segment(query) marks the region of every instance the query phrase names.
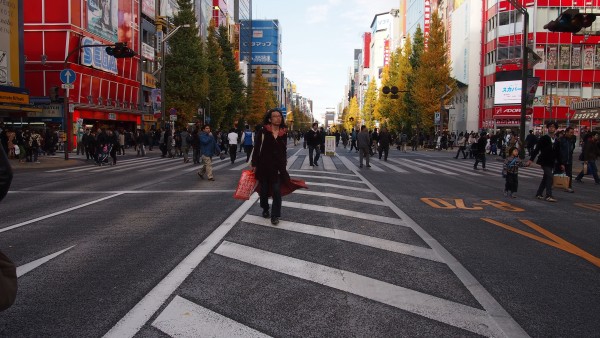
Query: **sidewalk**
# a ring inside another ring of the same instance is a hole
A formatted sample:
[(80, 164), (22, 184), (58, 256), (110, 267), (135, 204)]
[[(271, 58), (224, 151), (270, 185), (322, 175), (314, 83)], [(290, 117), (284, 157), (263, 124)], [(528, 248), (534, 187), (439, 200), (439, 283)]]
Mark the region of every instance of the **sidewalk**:
[(57, 151), (56, 155), (44, 156), (39, 156), (37, 160), (41, 163), (29, 162), (21, 162), (17, 159), (10, 159), (10, 163), (14, 171), (17, 172), (21, 170), (36, 169), (51, 169), (58, 168), (81, 165), (85, 163), (85, 155), (77, 155), (73, 153), (69, 153), (69, 160), (64, 160), (64, 153), (58, 153)]

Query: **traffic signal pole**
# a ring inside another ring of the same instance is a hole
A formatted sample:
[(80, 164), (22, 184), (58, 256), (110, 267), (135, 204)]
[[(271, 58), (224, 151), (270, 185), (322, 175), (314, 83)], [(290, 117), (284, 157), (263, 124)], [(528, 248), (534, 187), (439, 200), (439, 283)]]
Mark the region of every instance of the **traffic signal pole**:
[(524, 19), (523, 24), (522, 53), (523, 53), (522, 60), (522, 74), (521, 81), (522, 79), (521, 90), (522, 93), (521, 98), (520, 131), (519, 135), (521, 148), (520, 151), (520, 157), (524, 159), (525, 155), (523, 144), (525, 137), (525, 131), (526, 115), (528, 92), (527, 88), (528, 70), (528, 50), (527, 46), (528, 38), (528, 31), (529, 15), (527, 9), (520, 4), (517, 0), (508, 0), (523, 16)]
[[(70, 142), (71, 137), (70, 137), (72, 126), (72, 119), (70, 118), (69, 99), (69, 88), (67, 87), (64, 92), (63, 107), (63, 116), (65, 123), (65, 132), (64, 157), (65, 160), (69, 160)], [(63, 69), (70, 69), (68, 66), (68, 61), (71, 56), (83, 48), (94, 47), (111, 47), (116, 45), (83, 45), (77, 47), (68, 53), (64, 61), (64, 65)]]

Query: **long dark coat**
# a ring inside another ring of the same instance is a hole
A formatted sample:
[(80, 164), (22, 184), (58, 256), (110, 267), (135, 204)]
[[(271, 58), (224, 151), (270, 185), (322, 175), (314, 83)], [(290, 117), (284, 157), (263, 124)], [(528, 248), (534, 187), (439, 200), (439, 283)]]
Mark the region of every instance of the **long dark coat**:
[[(256, 168), (255, 174), (258, 181), (268, 180), (269, 182), (273, 182), (279, 177), (281, 186), (281, 196), (284, 196), (299, 188), (307, 188), (306, 184), (301, 180), (291, 179), (287, 170), (287, 130), (282, 127), (279, 131), (277, 139), (273, 136), (271, 126), (267, 125), (256, 134), (254, 148), (251, 161), (252, 166)], [(259, 183), (255, 191), (260, 192), (260, 185)], [(270, 190), (268, 196), (273, 196)]]
[(279, 131), (277, 139), (273, 136), (271, 126), (267, 125), (256, 134), (254, 149), (252, 156), (252, 166), (256, 168), (256, 176), (259, 181), (267, 179), (272, 182), (279, 176), (282, 181), (289, 180), (289, 175), (286, 168), (287, 162), (287, 130), (282, 127)]

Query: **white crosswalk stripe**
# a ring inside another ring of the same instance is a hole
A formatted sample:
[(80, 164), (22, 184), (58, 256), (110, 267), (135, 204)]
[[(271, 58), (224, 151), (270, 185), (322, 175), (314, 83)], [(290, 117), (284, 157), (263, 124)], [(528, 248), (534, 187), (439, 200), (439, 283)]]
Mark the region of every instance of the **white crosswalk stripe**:
[[(438, 157), (419, 158), (413, 157), (408, 158), (404, 157), (388, 157), (388, 161), (380, 160), (376, 157), (371, 157), (370, 168), (363, 167), (362, 170), (366, 172), (370, 171), (387, 174), (393, 174), (410, 175), (415, 173), (428, 174), (440, 174), (465, 179), (469, 178), (478, 179), (486, 177), (498, 177), (500, 180), (503, 163), (493, 158), (488, 158), (486, 165), (487, 171), (479, 170), (473, 170), (474, 161), (462, 160), (457, 160), (451, 157), (446, 159)], [(109, 165), (99, 166), (91, 164), (87, 165), (49, 170), (48, 173), (102, 173), (106, 172), (117, 173), (132, 170), (139, 172), (180, 172), (185, 173), (199, 170), (200, 166), (189, 163), (183, 163), (183, 158), (177, 158), (173, 159), (157, 157), (134, 157), (136, 158), (119, 159), (116, 166)], [(308, 149), (298, 148), (288, 159), (287, 167), (289, 171), (297, 173), (299, 178), (314, 174), (326, 174), (342, 176), (355, 176), (347, 173), (361, 170), (358, 166), (358, 158), (353, 154), (347, 155), (322, 156), (319, 162), (319, 166), (309, 167)], [(239, 156), (232, 165), (229, 158), (222, 160), (213, 157), (213, 170), (225, 170), (238, 171), (250, 169), (249, 164), (245, 162), (245, 156)], [(541, 177), (542, 173), (538, 166), (520, 168), (519, 177), (526, 179), (536, 179)]]
[[(296, 190), (291, 196), (298, 198), (283, 200), (283, 216), (278, 225), (273, 226), (270, 220), (252, 214), (259, 207), (255, 194), (226, 220), (207, 240), (196, 247), (174, 270), (187, 272), (174, 277), (169, 275), (159, 283), (160, 289), (144, 297), (106, 336), (131, 336), (145, 325), (150, 325), (169, 336), (264, 337), (256, 320), (252, 328), (212, 309), (183, 298), (177, 289), (195, 269), (202, 269), (201, 263), (206, 255), (215, 255), (245, 263), (251, 268), (267, 269), (282, 276), (278, 278), (289, 278), (309, 281), (336, 291), (349, 293), (406, 312), (477, 334), (490, 337), (510, 336), (527, 336), (520, 326), (464, 267), (431, 236), (361, 175), (364, 171), (356, 167), (349, 157), (339, 156), (340, 165), (350, 170), (350, 174), (327, 169), (319, 170), (302, 168), (290, 170), (293, 177), (315, 180), (320, 182), (306, 182), (310, 190)], [(337, 267), (336, 262), (315, 262), (238, 243), (228, 240), (227, 236), (232, 227), (246, 227), (245, 232), (257, 231), (250, 225), (263, 227), (269, 231), (296, 233), (331, 242), (334, 246), (341, 242), (406, 256), (420, 260), (418, 266), (426, 264), (445, 264), (463, 284), (480, 306), (474, 307), (420, 290), (415, 290)], [(312, 218), (303, 218), (301, 223), (285, 219), (286, 208), (309, 212), (317, 218), (323, 218), (327, 215), (368, 221), (369, 226), (375, 230), (398, 226), (422, 239), (422, 244), (418, 245), (339, 228), (310, 224)], [(468, 167), (437, 160), (420, 161), (400, 159), (394, 162), (404, 167), (394, 170), (394, 165), (382, 162), (386, 172), (408, 174), (421, 170), (431, 174), (435, 171), (450, 175), (466, 174)], [(364, 195), (338, 193), (338, 189), (369, 193)], [(291, 156), (287, 166), (294, 166), (300, 151)], [(343, 207), (357, 203), (366, 205), (355, 210)], [(329, 199), (327, 205), (318, 204), (317, 198)], [(226, 164), (217, 164), (215, 168), (231, 165), (228, 160)], [(474, 171), (471, 176), (483, 176)], [(157, 313), (153, 322), (147, 322)], [(298, 202), (304, 195), (308, 198)], [(308, 161), (305, 155), (301, 162)]]

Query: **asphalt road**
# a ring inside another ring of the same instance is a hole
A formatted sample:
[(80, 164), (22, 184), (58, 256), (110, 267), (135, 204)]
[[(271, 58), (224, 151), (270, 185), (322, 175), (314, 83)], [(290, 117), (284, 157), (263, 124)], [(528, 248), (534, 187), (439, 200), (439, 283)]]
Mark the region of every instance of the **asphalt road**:
[(304, 148), (290, 146), (288, 164), (291, 176), (305, 180), (310, 188), (285, 197), (280, 225), (275, 227), (262, 218), (256, 195), (244, 203), (232, 198), (246, 156), (233, 163), (215, 160), (215, 181), (201, 180), (196, 174), (197, 168), (178, 159), (161, 159), (155, 150), (145, 159), (130, 155), (119, 158), (118, 165), (99, 167), (81, 161), (19, 167), (8, 196), (0, 204), (0, 248), (17, 263), (20, 291), (15, 306), (0, 314), (0, 337), (101, 337), (235, 336), (348, 337), (481, 336), (600, 337), (600, 225), (600, 188), (587, 176), (573, 194), (556, 190), (557, 204), (533, 198), (542, 175), (539, 167), (521, 169), (518, 199), (503, 197), (503, 181), (496, 156), (488, 156), (487, 171), (473, 170), (473, 160), (454, 159), (449, 151), (390, 152), (389, 161), (372, 159), (370, 168), (358, 168), (358, 154), (339, 147), (335, 157), (325, 157), (316, 168), (309, 167)]

